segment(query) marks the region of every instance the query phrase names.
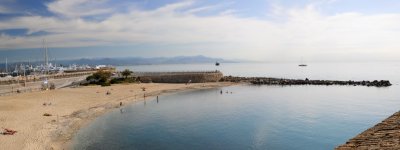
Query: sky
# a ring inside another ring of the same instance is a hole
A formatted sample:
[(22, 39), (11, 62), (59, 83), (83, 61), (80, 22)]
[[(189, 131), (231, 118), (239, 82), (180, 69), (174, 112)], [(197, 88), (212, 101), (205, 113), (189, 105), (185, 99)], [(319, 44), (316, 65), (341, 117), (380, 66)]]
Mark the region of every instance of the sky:
[(400, 1), (395, 0), (250, 0), (125, 0), (0, 0), (0, 62), (7, 58), (12, 61), (31, 60), (39, 59), (42, 55), (43, 39), (50, 51), (50, 56), (54, 59), (64, 59), (106, 57), (166, 57), (188, 55), (203, 55), (211, 57), (259, 61), (298, 61), (302, 58), (307, 61), (400, 61)]

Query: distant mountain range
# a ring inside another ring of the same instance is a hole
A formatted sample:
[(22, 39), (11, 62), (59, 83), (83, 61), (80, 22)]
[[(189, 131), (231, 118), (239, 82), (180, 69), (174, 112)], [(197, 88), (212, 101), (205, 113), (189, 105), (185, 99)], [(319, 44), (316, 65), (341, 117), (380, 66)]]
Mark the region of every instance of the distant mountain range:
[[(61, 64), (67, 66), (71, 64), (84, 65), (111, 65), (115, 66), (132, 65), (140, 65), (173, 64), (185, 64), (206, 63), (210, 63), (214, 64), (215, 62), (226, 63), (236, 63), (241, 61), (235, 60), (225, 60), (221, 58), (216, 58), (208, 57), (201, 55), (195, 56), (188, 56), (166, 57), (155, 57), (151, 58), (137, 57), (112, 58), (88, 58), (76, 59), (66, 60), (50, 61), (50, 63), (56, 63), (57, 65)], [(18, 64), (28, 64), (28, 62), (21, 62), (15, 63), (8, 63), (9, 69), (13, 69)], [(0, 66), (0, 72), (5, 70), (5, 65), (3, 62)], [(43, 62), (29, 62), (33, 65), (38, 65), (43, 64)]]
[(98, 65), (102, 64), (118, 66), (125, 65), (139, 65), (160, 64), (180, 64), (201, 63), (210, 63), (221, 62), (225, 63), (229, 62), (231, 63), (236, 61), (223, 60), (225, 59), (217, 58), (213, 58), (207, 57), (200, 55), (196, 56), (189, 56), (167, 57), (159, 57), (149, 58), (137, 57), (115, 58), (96, 58), (90, 59), (86, 58), (73, 60), (66, 60), (56, 62), (59, 63), (66, 65), (71, 64), (81, 64), (94, 65)]
[[(111, 65), (115, 66), (130, 65), (139, 65), (162, 64), (180, 64), (203, 63), (213, 63), (217, 62), (224, 63), (230, 63), (239, 62), (237, 61), (229, 60), (225, 60), (221, 58), (213, 58), (200, 55), (196, 55), (198, 56), (188, 56), (166, 57), (155, 57), (151, 58), (137, 57), (114, 58), (87, 58), (67, 60), (59, 60), (55, 62), (51, 61), (51, 63), (61, 64), (65, 66), (67, 66), (71, 64), (76, 64), (81, 65), (85, 64), (90, 65)], [(14, 64), (27, 64), (26, 62), (23, 62), (19, 63), (9, 63), (9, 67), (14, 66), (16, 65)], [(41, 64), (44, 62), (33, 62), (35, 63), (30, 63), (33, 64)], [(4, 64), (0, 64), (0, 68), (4, 68)]]

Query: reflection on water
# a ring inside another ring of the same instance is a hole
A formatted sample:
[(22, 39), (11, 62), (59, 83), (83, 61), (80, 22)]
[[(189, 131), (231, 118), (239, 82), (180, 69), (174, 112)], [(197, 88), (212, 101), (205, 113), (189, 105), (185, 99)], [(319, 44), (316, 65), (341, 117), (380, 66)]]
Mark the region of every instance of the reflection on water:
[(400, 63), (321, 63), (317, 64), (309, 63), (307, 67), (299, 67), (295, 64), (288, 63), (276, 64), (249, 64), (241, 63), (239, 64), (223, 64), (219, 67), (209, 64), (173, 65), (154, 65), (119, 67), (118, 69), (129, 68), (136, 71), (172, 71), (209, 70), (220, 69), (225, 75), (246, 76), (261, 76), (295, 78), (353, 80), (370, 80), (381, 79), (390, 80), (394, 85), (388, 88), (341, 86), (237, 86), (214, 89), (184, 92), (138, 102), (107, 114), (97, 119), (88, 126), (79, 131), (74, 139), (75, 149), (291, 149), (331, 149), (396, 112), (400, 106), (399, 85)]

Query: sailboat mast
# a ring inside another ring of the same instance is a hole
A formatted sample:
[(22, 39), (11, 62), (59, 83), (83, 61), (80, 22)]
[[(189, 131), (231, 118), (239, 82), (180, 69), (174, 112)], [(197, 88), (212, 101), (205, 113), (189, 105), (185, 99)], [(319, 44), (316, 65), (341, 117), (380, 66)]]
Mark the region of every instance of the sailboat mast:
[(27, 81), (26, 72), (26, 67), (27, 66), (23, 65), (24, 75), (24, 87), (26, 87), (26, 79)]
[(16, 72), (17, 76), (19, 75), (18, 66), (16, 63), (15, 67), (14, 72)]
[[(45, 53), (46, 53), (46, 66), (47, 66), (47, 69), (48, 69), (48, 65), (50, 64), (48, 63), (48, 49), (46, 45)], [(48, 70), (47, 70), (48, 71)]]
[(45, 73), (48, 74), (48, 50), (46, 44), (45, 46), (46, 42), (45, 44), (45, 39), (43, 39), (43, 45), (44, 53), (44, 57), (45, 63), (44, 61), (45, 69)]
[(7, 75), (8, 73), (8, 59), (6, 58), (5, 68)]

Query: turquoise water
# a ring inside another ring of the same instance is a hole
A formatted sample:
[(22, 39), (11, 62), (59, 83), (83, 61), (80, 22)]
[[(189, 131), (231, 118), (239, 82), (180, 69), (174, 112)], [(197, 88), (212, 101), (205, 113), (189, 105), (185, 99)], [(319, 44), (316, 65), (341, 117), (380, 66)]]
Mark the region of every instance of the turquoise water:
[[(126, 106), (121, 109), (110, 112), (98, 118), (86, 127), (81, 129), (74, 138), (74, 149), (285, 149), (316, 150), (331, 149), (389, 116), (400, 109), (400, 97), (397, 93), (399, 89), (397, 76), (400, 69), (400, 65), (395, 63), (371, 63), (327, 64), (315, 64), (305, 68), (300, 68), (293, 64), (224, 64), (220, 69), (226, 74), (245, 76), (269, 76), (295, 78), (332, 79), (350, 80), (365, 79), (389, 79), (394, 85), (388, 88), (383, 88), (351, 86), (259, 86), (243, 85), (212, 89), (182, 92), (160, 96), (159, 101), (151, 99)], [(130, 69), (145, 71), (174, 71), (207, 68), (215, 68), (206, 64), (196, 64), (194, 65), (171, 65), (129, 66)], [(220, 94), (221, 89), (224, 93)]]

